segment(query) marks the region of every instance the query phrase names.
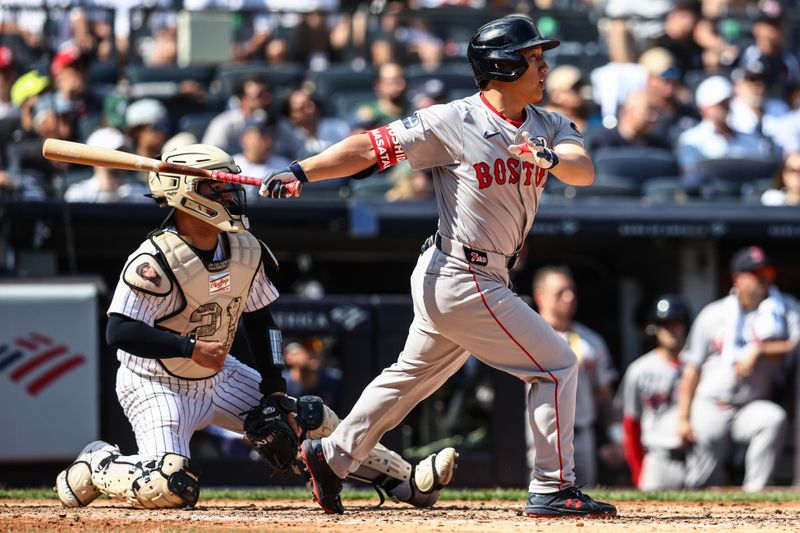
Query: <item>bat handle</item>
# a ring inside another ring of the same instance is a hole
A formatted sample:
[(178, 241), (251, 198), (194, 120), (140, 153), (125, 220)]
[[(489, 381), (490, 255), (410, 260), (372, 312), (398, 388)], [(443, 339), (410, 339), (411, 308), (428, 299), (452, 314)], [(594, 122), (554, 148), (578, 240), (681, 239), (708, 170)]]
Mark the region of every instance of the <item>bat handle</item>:
[(231, 182), (245, 185), (258, 186), (260, 187), (262, 183), (261, 179), (254, 177), (235, 174), (216, 170), (211, 173), (210, 178), (217, 181)]

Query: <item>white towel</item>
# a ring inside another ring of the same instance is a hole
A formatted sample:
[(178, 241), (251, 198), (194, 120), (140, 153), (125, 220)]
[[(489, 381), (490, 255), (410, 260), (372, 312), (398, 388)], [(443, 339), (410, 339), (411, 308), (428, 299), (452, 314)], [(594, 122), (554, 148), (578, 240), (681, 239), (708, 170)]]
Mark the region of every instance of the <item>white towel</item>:
[(769, 290), (768, 296), (759, 305), (749, 327), (745, 327), (745, 316), (736, 297), (730, 298), (725, 310), (724, 322), (728, 328), (724, 337), (721, 355), (722, 359), (732, 365), (736, 363), (748, 350), (752, 343), (758, 343), (768, 340), (784, 339), (787, 335), (787, 329), (785, 317), (786, 308), (780, 291), (773, 286)]

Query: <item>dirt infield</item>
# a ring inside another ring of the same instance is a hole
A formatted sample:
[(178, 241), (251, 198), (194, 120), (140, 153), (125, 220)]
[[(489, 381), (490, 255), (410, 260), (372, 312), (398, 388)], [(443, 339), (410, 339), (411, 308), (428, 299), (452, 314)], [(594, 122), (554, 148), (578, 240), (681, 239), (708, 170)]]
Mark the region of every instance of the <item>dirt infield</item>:
[(122, 508), (104, 499), (84, 509), (65, 509), (52, 500), (0, 500), (0, 531), (163, 531), (167, 530), (220, 531), (324, 532), (419, 533), (535, 531), (539, 532), (594, 531), (632, 532), (687, 531), (797, 531), (800, 526), (800, 502), (760, 503), (617, 502), (620, 515), (617, 519), (599, 520), (559, 519), (555, 520), (531, 519), (521, 515), (521, 503), (491, 501), (481, 502), (446, 501), (431, 510), (420, 510), (390, 503), (377, 510), (370, 501), (345, 501), (347, 512), (341, 516), (325, 515), (313, 502), (283, 501), (204, 501), (194, 510), (145, 511)]

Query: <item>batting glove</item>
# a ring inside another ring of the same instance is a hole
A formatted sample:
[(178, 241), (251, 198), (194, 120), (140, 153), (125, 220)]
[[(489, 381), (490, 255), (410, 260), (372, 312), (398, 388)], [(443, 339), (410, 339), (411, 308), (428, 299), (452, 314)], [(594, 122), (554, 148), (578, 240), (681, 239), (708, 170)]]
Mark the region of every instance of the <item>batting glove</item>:
[(555, 151), (549, 148), (538, 138), (530, 139), (528, 132), (522, 132), (523, 142), (520, 144), (513, 144), (508, 147), (510, 153), (521, 157), (526, 161), (532, 163), (540, 168), (548, 170), (556, 166), (559, 162), (559, 158)]
[(270, 198), (276, 198), (299, 197), (302, 189), (302, 184), (308, 181), (305, 172), (296, 160), (288, 168), (272, 171), (263, 179), (259, 192), (259, 196)]

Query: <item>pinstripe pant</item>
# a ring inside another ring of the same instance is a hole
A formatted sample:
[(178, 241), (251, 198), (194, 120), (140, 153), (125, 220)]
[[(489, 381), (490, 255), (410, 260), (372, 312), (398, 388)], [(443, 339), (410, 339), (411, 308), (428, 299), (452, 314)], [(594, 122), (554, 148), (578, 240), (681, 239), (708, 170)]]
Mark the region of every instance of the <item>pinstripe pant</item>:
[(188, 380), (169, 376), (149, 377), (140, 376), (124, 366), (120, 367), (117, 374), (116, 390), (119, 401), (133, 429), (137, 441), (139, 460), (158, 459), (166, 453), (175, 453), (189, 458), (189, 442), (194, 432), (211, 424), (239, 432), (243, 432), (243, 413), (258, 404), (262, 396), (259, 389), (260, 377), (258, 372), (230, 356), (226, 360), (224, 367), (217, 375), (203, 380)]

